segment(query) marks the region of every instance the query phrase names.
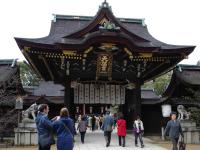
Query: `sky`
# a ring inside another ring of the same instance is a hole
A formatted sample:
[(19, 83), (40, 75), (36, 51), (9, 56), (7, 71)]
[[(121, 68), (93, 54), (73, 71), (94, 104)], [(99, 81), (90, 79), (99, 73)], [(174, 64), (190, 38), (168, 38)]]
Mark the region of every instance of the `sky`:
[[(113, 13), (116, 17), (125, 18), (144, 18), (149, 31), (156, 39), (169, 44), (180, 45), (195, 45), (196, 47), (192, 54), (186, 59), (181, 62), (183, 64), (196, 64), (199, 59), (200, 61), (200, 17), (199, 0), (106, 0), (112, 8)], [(73, 15), (90, 16), (95, 16), (99, 7), (104, 0), (0, 0), (0, 59), (7, 59), (18, 58), (20, 61), (25, 59), (21, 53), (13, 37), (32, 38), (40, 38), (48, 35), (50, 28), (51, 21), (53, 18), (53, 14)]]

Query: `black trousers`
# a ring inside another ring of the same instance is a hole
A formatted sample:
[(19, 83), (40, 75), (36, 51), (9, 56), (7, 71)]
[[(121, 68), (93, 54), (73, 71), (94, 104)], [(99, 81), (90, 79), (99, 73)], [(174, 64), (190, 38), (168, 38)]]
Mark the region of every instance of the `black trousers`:
[(179, 138), (171, 138), (171, 139), (173, 145), (173, 149), (171, 150), (178, 150), (178, 147), (177, 146)]
[(49, 145), (50, 146), (41, 147), (40, 143), (39, 145), (39, 150), (50, 150), (51, 146)]
[(111, 137), (111, 132), (113, 131), (104, 131), (104, 136), (106, 141), (106, 145), (110, 146), (108, 145), (110, 145)]
[(122, 146), (125, 146), (125, 136), (118, 136), (119, 144), (120, 147), (121, 145), (121, 138), (122, 140)]
[(84, 143), (84, 140), (86, 131), (84, 132), (80, 132), (81, 136), (81, 142)]
[(139, 139), (142, 147), (144, 144), (143, 145), (142, 133), (135, 133), (135, 145), (139, 144), (138, 143), (138, 137)]

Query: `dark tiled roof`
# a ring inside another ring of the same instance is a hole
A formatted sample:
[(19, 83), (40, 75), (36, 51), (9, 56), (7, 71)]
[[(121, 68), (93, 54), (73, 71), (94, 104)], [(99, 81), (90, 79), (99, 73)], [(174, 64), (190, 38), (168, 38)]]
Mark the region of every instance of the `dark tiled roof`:
[(2, 84), (4, 82), (9, 80), (17, 71), (17, 67), (13, 65), (13, 68), (12, 65), (14, 62), (12, 62), (16, 60), (12, 59), (3, 59), (1, 60), (0, 61), (0, 84)]
[(5, 60), (0, 60), (0, 96), (0, 106), (14, 106), (17, 93), (18, 94), (23, 94), (23, 88), (20, 79), (19, 70), (19, 66), (16, 65), (16, 59), (12, 59), (8, 60), (7, 59)]
[(141, 92), (141, 98), (144, 99), (159, 99), (159, 98), (158, 94), (157, 96), (154, 90), (152, 89), (142, 89)]
[[(194, 88), (195, 92), (197, 87), (199, 87), (200, 89), (200, 66), (194, 65), (178, 65), (174, 68), (171, 80), (166, 90), (161, 97), (166, 98), (173, 96), (174, 91), (181, 86), (181, 89)], [(186, 96), (185, 93), (180, 93), (181, 91), (178, 93), (183, 95), (181, 96)]]
[(156, 94), (154, 90), (152, 89), (142, 89), (141, 92), (141, 96), (142, 104), (157, 104), (162, 102), (161, 98), (157, 95)]
[(177, 79), (179, 79), (181, 82), (186, 83), (192, 85), (194, 85), (199, 86), (200, 84), (200, 66), (194, 65), (177, 65), (176, 69), (174, 71), (175, 74)]
[[(101, 8), (103, 9), (98, 11), (96, 16), (92, 17), (86, 16), (78, 16), (58, 15), (54, 15), (54, 19), (51, 24), (51, 27), (49, 35), (45, 37), (41, 38), (34, 39), (22, 38), (16, 38), (18, 44), (23, 41), (24, 42), (33, 43), (54, 45), (56, 43), (61, 43), (65, 38), (65, 44), (72, 44), (74, 41), (77, 45), (76, 41), (71, 40), (66, 38), (70, 35), (82, 30), (86, 28), (95, 21), (98, 17), (99, 14), (99, 16), (104, 12), (103, 8)], [(162, 42), (154, 38), (148, 31), (147, 27), (144, 22), (144, 19), (140, 19), (120, 18), (115, 18), (122, 28), (126, 30), (136, 37), (142, 39), (147, 42), (137, 42), (138, 46), (149, 47), (157, 47), (163, 50), (163, 51), (169, 49), (174, 50), (172, 49), (190, 48), (194, 49), (190, 46), (184, 46), (170, 45)], [(111, 11), (107, 9), (107, 13), (111, 13), (111, 17), (113, 15)], [(192, 50), (188, 50), (189, 54)]]
[(6, 106), (10, 107), (14, 107), (15, 106), (16, 96), (14, 95), (12, 96), (7, 96), (2, 98), (1, 96), (0, 101), (0, 107)]
[(50, 81), (51, 82), (41, 82), (38, 88), (33, 91), (33, 95), (38, 96), (44, 95), (47, 96), (64, 96), (64, 88), (65, 90), (64, 86), (63, 86), (59, 84), (54, 84), (54, 83)]

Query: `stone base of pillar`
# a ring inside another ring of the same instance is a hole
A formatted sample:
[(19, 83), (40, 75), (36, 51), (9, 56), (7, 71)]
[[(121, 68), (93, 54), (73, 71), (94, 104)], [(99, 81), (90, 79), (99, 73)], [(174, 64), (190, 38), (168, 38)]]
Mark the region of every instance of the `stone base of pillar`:
[(18, 127), (14, 129), (15, 135), (15, 139), (14, 141), (15, 145), (19, 146), (32, 145), (37, 145), (38, 143), (38, 138), (36, 124), (34, 123), (27, 123), (23, 122), (25, 123), (19, 123)]
[(181, 124), (184, 134), (184, 139), (185, 143), (192, 144), (200, 144), (200, 128), (199, 130), (196, 126), (196, 123), (190, 120), (181, 120), (181, 122), (180, 120)]

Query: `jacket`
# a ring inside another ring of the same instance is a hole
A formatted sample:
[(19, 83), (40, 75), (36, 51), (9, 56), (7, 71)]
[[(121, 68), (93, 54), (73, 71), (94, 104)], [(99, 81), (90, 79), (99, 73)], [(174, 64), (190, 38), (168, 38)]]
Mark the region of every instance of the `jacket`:
[(82, 120), (81, 120), (78, 125), (77, 130), (78, 128), (80, 132), (85, 132), (87, 129), (87, 122)]
[(112, 127), (114, 122), (113, 117), (109, 115), (106, 115), (103, 121), (102, 128), (102, 129), (104, 132), (107, 131), (112, 131)]
[(36, 120), (36, 124), (38, 133), (38, 142), (40, 145), (41, 138), (45, 136), (46, 137), (53, 136), (53, 124), (48, 118), (46, 114), (41, 112), (38, 112), (37, 116), (35, 122)]
[(57, 149), (60, 150), (72, 150), (73, 148), (73, 144), (74, 128), (74, 123), (72, 119), (68, 117), (61, 117), (61, 118), (53, 123), (53, 129), (55, 130), (57, 137)]
[(183, 137), (183, 134), (180, 122), (177, 120), (170, 120), (170, 122), (169, 120), (165, 129), (164, 134), (166, 137), (169, 133), (169, 137), (172, 138), (179, 138), (180, 133)]
[(140, 120), (135, 120), (133, 126), (135, 134), (136, 133), (142, 133), (144, 130), (143, 122)]
[(118, 136), (126, 136), (126, 121), (123, 119), (119, 119), (117, 122), (117, 132)]

